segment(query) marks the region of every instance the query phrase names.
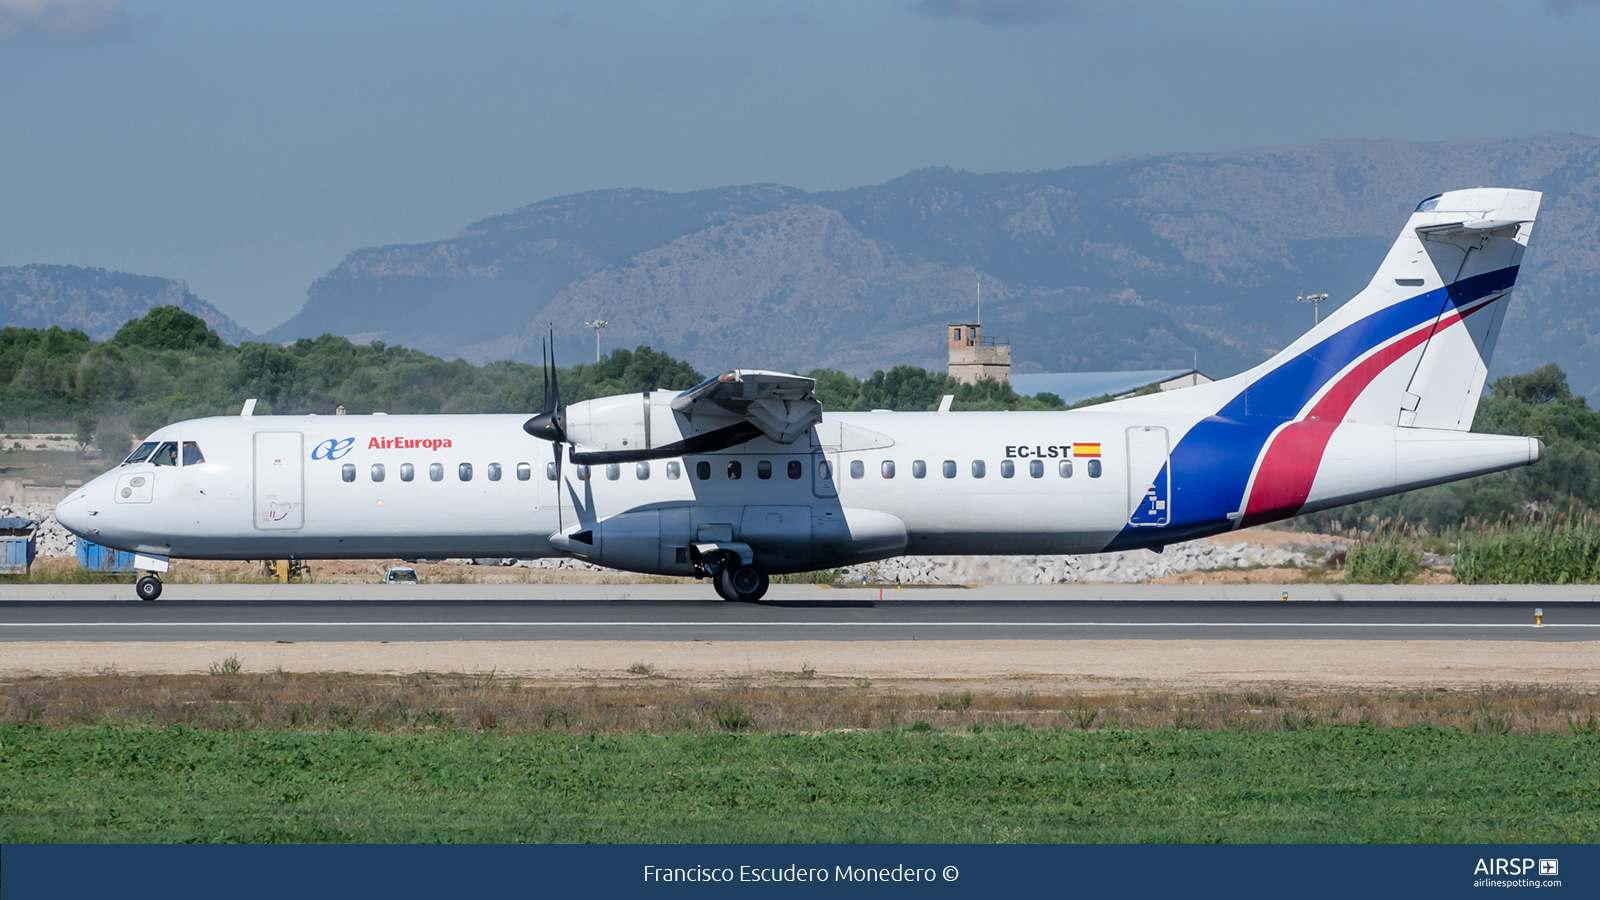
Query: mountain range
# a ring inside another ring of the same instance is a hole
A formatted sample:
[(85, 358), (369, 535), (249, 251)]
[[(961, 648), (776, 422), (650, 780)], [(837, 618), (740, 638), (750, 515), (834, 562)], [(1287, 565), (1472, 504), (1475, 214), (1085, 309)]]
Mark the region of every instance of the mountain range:
[[(604, 317), (604, 347), (652, 345), (709, 372), (736, 366), (795, 370), (834, 366), (859, 375), (902, 362), (940, 369), (946, 360), (942, 324), (974, 320), (980, 283), (985, 333), (1011, 339), (1015, 372), (1198, 367), (1219, 377), (1261, 361), (1310, 326), (1313, 312), (1297, 295), (1326, 291), (1323, 315), (1363, 287), (1418, 201), (1440, 191), (1481, 184), (1544, 190), (1543, 207), (1495, 359), (1495, 374), (1525, 371), (1553, 361), (1568, 369), (1575, 390), (1600, 398), (1600, 239), (1600, 138), (1548, 133), (1515, 138), (1424, 143), (1395, 140), (1334, 140), (1215, 153), (1154, 155), (1042, 172), (982, 174), (926, 168), (876, 186), (815, 193), (770, 183), (675, 193), (638, 189), (596, 191), (549, 199), (468, 225), (449, 240), (357, 250), (310, 286), (303, 309), (264, 337), (275, 342), (332, 333), (411, 346), (450, 358), (539, 360), (541, 336), (553, 325), (564, 364), (585, 359), (596, 338), (583, 323)], [(9, 295), (0, 276), (0, 314)]]
[(30, 265), (18, 267), (0, 267), (0, 326), (46, 328), (54, 325), (80, 329), (96, 340), (106, 340), (131, 319), (140, 318), (153, 307), (165, 305), (178, 306), (206, 321), (226, 341), (234, 343), (255, 337), (209, 303), (192, 294), (183, 280), (63, 265)]

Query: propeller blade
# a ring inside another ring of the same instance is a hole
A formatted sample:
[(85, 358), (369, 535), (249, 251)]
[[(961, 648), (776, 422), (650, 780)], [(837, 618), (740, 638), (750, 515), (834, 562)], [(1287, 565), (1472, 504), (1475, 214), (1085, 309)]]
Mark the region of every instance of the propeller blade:
[(548, 347), (544, 338), (541, 338), (541, 373), (543, 385), (543, 393), (542, 410), (549, 410), (551, 406), (550, 373), (548, 359)]

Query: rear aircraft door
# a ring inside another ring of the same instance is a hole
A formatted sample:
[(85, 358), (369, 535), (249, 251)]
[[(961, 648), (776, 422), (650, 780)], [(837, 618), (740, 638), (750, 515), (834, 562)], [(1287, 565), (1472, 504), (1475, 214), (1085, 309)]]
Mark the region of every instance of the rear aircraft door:
[(254, 481), (253, 502), (254, 524), (258, 530), (296, 530), (303, 526), (304, 466), (302, 434), (297, 432), (257, 432), (254, 437)]
[(1170, 519), (1170, 475), (1167, 428), (1157, 426), (1137, 426), (1127, 429), (1127, 468), (1128, 472), (1129, 524), (1136, 527), (1158, 527), (1167, 525)]

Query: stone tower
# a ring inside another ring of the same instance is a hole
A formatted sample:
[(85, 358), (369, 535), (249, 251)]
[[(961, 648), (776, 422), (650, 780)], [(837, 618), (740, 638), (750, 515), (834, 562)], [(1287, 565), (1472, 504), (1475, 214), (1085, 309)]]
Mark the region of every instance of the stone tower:
[(983, 378), (992, 378), (1002, 383), (1010, 383), (1010, 353), (1009, 340), (1002, 338), (985, 338), (981, 336), (981, 326), (974, 322), (947, 325), (949, 356), (949, 376), (962, 383), (973, 384)]

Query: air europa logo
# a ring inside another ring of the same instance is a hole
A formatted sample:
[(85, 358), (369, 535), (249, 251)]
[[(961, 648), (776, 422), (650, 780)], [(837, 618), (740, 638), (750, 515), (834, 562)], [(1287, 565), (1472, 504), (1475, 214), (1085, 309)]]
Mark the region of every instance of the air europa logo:
[(352, 448), (355, 442), (355, 437), (340, 439), (329, 439), (317, 445), (312, 451), (311, 456), (312, 460), (337, 460), (346, 455)]
[(374, 437), (369, 440), (367, 449), (371, 450), (388, 449), (422, 449), (435, 450), (454, 446), (449, 438), (411, 438), (396, 436), (398, 437)]

